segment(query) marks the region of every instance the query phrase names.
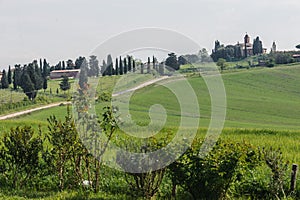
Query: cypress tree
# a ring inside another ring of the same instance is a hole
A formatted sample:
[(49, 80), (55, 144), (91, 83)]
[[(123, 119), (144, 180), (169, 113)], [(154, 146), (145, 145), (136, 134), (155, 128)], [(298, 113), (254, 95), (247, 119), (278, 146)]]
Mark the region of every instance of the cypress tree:
[(148, 57), (147, 68), (147, 73), (150, 74), (150, 65), (151, 61), (150, 63), (150, 57)]
[(106, 72), (107, 70), (107, 75), (111, 76), (112, 74), (113, 76), (113, 61), (111, 56), (110, 53), (107, 57), (107, 68)]
[(21, 82), (22, 70), (20, 65), (15, 65), (15, 68), (13, 76), (13, 80), (14, 90), (17, 90), (18, 86), (21, 86)]
[(132, 57), (128, 56), (128, 71), (131, 72), (132, 68), (132, 63), (131, 58)]
[(127, 74), (128, 71), (127, 60), (128, 59), (124, 58), (124, 74)]
[(49, 74), (49, 65), (46, 60), (47, 59), (44, 59), (43, 64), (43, 70), (42, 74), (43, 78), (46, 78)]
[(22, 79), (21, 87), (23, 90), (23, 91), (27, 97), (31, 100), (32, 100), (36, 97), (36, 93), (34, 83), (32, 81), (27, 69), (26, 68), (23, 72), (21, 81)]
[(14, 70), (13, 75), (13, 86), (14, 90), (17, 90), (17, 81), (16, 74), (16, 70)]
[(164, 66), (161, 62), (159, 65), (159, 69), (158, 70), (160, 75), (164, 75)]
[(33, 63), (35, 68), (34, 69), (33, 82), (36, 90), (39, 90), (43, 88), (43, 81), (44, 83), (40, 69), (37, 63), (38, 62), (35, 62)]
[(121, 56), (120, 55), (119, 61), (120, 75), (123, 75), (124, 71), (123, 72), (124, 68), (123, 70), (123, 64)]
[(97, 56), (92, 55), (91, 57), (90, 55), (90, 59), (89, 62), (90, 68), (89, 73), (90, 71), (90, 76), (93, 76), (98, 77), (99, 75), (99, 61), (97, 60)]
[(64, 91), (71, 89), (70, 88), (69, 78), (66, 76), (64, 76), (62, 82), (58, 85), (60, 85), (60, 89)]
[(12, 75), (11, 66), (9, 66), (7, 77), (9, 86), (12, 82)]
[(133, 62), (133, 67), (132, 67), (133, 69), (133, 73), (135, 73), (136, 69), (136, 64), (134, 59)]
[(43, 78), (43, 88), (45, 93), (45, 89), (46, 90), (48, 86), (47, 81), (48, 81), (47, 78)]
[(43, 68), (42, 62), (42, 59), (40, 57), (39, 63), (40, 65), (39, 66), (41, 70), (41, 73)]
[(119, 65), (118, 58), (116, 58), (115, 71), (115, 75), (119, 75)]
[(65, 61), (62, 61), (62, 70), (66, 70)]
[(144, 74), (144, 65), (145, 64), (141, 63), (141, 74)]
[(3, 70), (3, 72), (1, 80), (1, 88), (3, 89), (7, 89), (9, 87), (8, 78), (5, 70)]
[(86, 90), (88, 79), (88, 70), (87, 65), (83, 64), (84, 65), (81, 65), (79, 77), (79, 85), (80, 89), (84, 90), (85, 88)]
[(106, 76), (107, 74), (106, 75), (107, 66), (106, 62), (104, 59), (102, 63), (101, 72), (102, 76)]

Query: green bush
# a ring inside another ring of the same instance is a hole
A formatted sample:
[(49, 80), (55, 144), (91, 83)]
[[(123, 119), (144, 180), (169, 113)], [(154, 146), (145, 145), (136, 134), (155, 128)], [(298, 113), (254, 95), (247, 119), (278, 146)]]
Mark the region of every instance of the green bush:
[(169, 167), (169, 173), (171, 174), (174, 190), (177, 185), (181, 186), (186, 191), (192, 195), (194, 199), (224, 199), (229, 192), (230, 194), (230, 189), (234, 182), (242, 180), (246, 171), (256, 165), (259, 159), (259, 155), (251, 145), (221, 141), (220, 140), (206, 157), (199, 157), (199, 148), (195, 147), (190, 148), (181, 158)]

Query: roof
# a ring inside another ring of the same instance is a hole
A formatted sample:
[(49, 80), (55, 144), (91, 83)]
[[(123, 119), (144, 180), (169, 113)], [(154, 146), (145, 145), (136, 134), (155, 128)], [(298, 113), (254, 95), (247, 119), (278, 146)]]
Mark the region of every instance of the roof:
[(300, 58), (300, 54), (295, 54), (294, 53), (293, 58)]
[(73, 72), (80, 72), (80, 69), (75, 69), (71, 70), (56, 70), (50, 72), (52, 73), (60, 73)]

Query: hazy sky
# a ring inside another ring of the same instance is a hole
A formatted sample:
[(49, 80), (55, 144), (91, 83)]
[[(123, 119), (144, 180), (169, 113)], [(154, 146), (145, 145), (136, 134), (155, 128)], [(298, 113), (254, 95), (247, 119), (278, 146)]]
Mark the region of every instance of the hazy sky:
[(272, 43), (275, 39), (279, 50), (295, 49), (295, 45), (300, 43), (300, 13), (300, 0), (254, 0), (248, 1), (236, 0), (136, 0), (63, 0), (0, 0), (0, 69), (16, 63), (24, 64), (45, 56), (51, 64), (56, 64), (59, 60), (74, 59), (80, 55), (87, 56), (96, 46), (115, 35), (133, 29), (147, 27), (154, 27), (170, 29), (183, 34), (193, 39), (201, 46), (210, 50), (213, 46), (216, 39), (226, 44), (241, 41), (246, 32), (253, 38), (259, 35), (265, 47), (270, 49)]

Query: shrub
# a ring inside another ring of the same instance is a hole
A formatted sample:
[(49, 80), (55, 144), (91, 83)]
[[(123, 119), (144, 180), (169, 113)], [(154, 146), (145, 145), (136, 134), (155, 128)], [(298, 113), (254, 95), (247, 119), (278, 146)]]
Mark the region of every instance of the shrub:
[(34, 181), (34, 178), (38, 172), (40, 159), (39, 154), (42, 152), (43, 142), (40, 134), (38, 138), (34, 136), (34, 130), (30, 127), (26, 126), (24, 127), (18, 127), (14, 129), (11, 129), (11, 131), (5, 135), (2, 142), (2, 146), (0, 155), (1, 159), (1, 171), (2, 175), (6, 180), (6, 184), (7, 184), (16, 189), (21, 188), (26, 184)]
[(192, 195), (194, 199), (221, 199), (225, 197), (233, 183), (242, 179), (246, 171), (256, 165), (259, 156), (252, 146), (247, 144), (233, 143), (229, 142), (219, 141), (211, 152), (205, 157), (199, 157), (198, 153), (199, 149), (194, 147), (189, 149), (179, 160), (172, 164), (169, 168), (174, 187), (179, 184), (182, 187)]

